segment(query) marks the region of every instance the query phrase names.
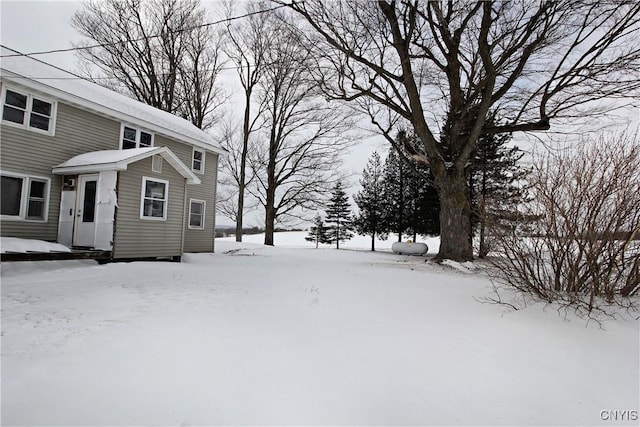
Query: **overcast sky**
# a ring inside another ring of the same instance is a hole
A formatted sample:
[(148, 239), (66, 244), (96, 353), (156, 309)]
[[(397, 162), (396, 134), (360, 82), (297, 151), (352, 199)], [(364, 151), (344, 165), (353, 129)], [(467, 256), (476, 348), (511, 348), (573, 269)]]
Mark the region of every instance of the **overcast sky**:
[[(81, 40), (69, 23), (74, 12), (80, 8), (81, 3), (73, 1), (12, 1), (0, 0), (1, 30), (0, 34), (1, 44), (24, 53), (47, 50), (68, 48), (72, 47), (71, 42)], [(73, 69), (75, 64), (75, 57), (73, 53), (60, 53), (38, 56), (42, 60), (67, 69)]]

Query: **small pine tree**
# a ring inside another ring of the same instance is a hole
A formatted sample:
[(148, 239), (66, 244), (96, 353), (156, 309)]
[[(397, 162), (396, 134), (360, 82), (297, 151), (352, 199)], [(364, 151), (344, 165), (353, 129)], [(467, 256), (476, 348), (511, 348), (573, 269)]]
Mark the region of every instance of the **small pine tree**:
[(327, 224), (327, 238), (330, 243), (335, 243), (338, 250), (340, 242), (353, 238), (351, 212), (349, 199), (340, 182), (338, 182), (334, 188), (332, 195), (327, 208), (325, 221)]
[(363, 171), (361, 180), (362, 190), (355, 194), (354, 199), (360, 211), (353, 221), (358, 234), (371, 235), (371, 250), (375, 252), (375, 239), (377, 235), (386, 239), (386, 235), (383, 231), (384, 197), (383, 196), (383, 169), (378, 152), (374, 152), (369, 160), (367, 165)]
[(314, 226), (310, 227), (309, 234), (305, 239), (307, 241), (315, 242), (316, 247), (317, 249), (320, 243), (328, 243), (327, 231), (321, 216), (317, 214), (314, 220)]

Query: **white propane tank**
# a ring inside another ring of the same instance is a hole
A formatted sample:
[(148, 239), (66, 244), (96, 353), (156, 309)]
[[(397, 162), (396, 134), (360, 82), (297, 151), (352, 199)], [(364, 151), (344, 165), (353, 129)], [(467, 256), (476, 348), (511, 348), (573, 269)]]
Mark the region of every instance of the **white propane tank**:
[(422, 255), (428, 252), (428, 246), (424, 243), (414, 243), (409, 241), (407, 242), (394, 242), (392, 245), (392, 250), (394, 253), (408, 255)]

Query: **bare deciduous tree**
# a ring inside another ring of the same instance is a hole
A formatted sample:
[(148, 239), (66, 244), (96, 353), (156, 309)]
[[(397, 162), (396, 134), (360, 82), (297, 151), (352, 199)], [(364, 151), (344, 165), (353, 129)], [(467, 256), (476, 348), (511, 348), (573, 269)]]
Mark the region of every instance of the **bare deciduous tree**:
[(297, 216), (300, 208), (315, 209), (323, 199), (323, 195), (339, 178), (340, 157), (349, 142), (347, 137), (351, 122), (338, 105), (330, 105), (321, 97), (316, 85), (309, 75), (311, 57), (309, 50), (298, 41), (286, 26), (280, 25), (286, 17), (274, 15), (271, 25), (269, 49), (265, 52), (265, 69), (259, 84), (258, 102), (264, 106), (265, 129), (256, 140), (257, 148), (251, 161), (256, 177), (256, 187), (251, 190), (265, 209), (265, 244), (273, 246), (273, 234), (276, 221)]
[[(242, 242), (243, 217), (245, 209), (245, 189), (249, 183), (246, 177), (247, 171), (247, 160), (249, 152), (249, 138), (259, 124), (263, 108), (262, 104), (254, 105), (254, 91), (262, 76), (265, 66), (265, 53), (271, 41), (270, 27), (266, 18), (263, 14), (253, 14), (240, 21), (229, 22), (227, 29), (228, 40), (225, 46), (225, 52), (235, 66), (243, 91), (244, 110), (242, 132), (242, 144), (226, 147), (231, 151), (238, 153), (234, 168), (234, 175), (236, 179), (237, 187), (235, 206), (236, 211), (233, 215), (236, 225), (236, 241)], [(245, 11), (248, 15), (265, 9), (254, 3), (244, 3)], [(233, 13), (233, 3), (227, 3), (227, 16)], [(257, 111), (252, 114), (254, 107)]]
[[(230, 115), (222, 119), (217, 127), (218, 133), (217, 138), (221, 145), (229, 154), (220, 158), (219, 187), (217, 198), (217, 207), (220, 213), (233, 221), (237, 224), (243, 222), (237, 215), (250, 211), (255, 210), (258, 203), (252, 200), (248, 204), (243, 196), (243, 208), (238, 210), (238, 192), (240, 187), (251, 185), (255, 176), (250, 168), (245, 172), (242, 168), (242, 157), (247, 155), (249, 146), (243, 144), (243, 133), (241, 122), (237, 121), (235, 117)], [(238, 234), (237, 228), (235, 233)], [(239, 231), (241, 236), (242, 230)]]
[[(79, 33), (91, 40), (78, 45), (78, 53), (91, 77), (98, 83), (127, 94), (145, 103), (165, 111), (184, 117), (200, 128), (209, 128), (215, 120), (215, 112), (227, 97), (216, 82), (222, 64), (219, 38), (207, 24), (207, 17), (198, 0), (88, 0), (82, 9), (73, 16), (71, 24)], [(99, 47), (87, 47), (94, 44)]]
[[(498, 280), (514, 288), (549, 302), (560, 301), (591, 311), (602, 303), (629, 304), (628, 298), (638, 294), (640, 290), (640, 146), (637, 135), (622, 134), (593, 141), (585, 140), (582, 146), (557, 153), (550, 152), (538, 162), (532, 175), (531, 189), (534, 202), (525, 213), (536, 221), (528, 224), (526, 230), (514, 230), (496, 235), (502, 255), (492, 261), (498, 268), (497, 274)], [(523, 238), (523, 231), (531, 237)]]
[[(390, 1), (346, 0), (328, 3), (322, 0), (272, 0), (287, 6), (303, 19), (295, 25), (302, 34), (310, 34), (308, 43), (317, 59), (317, 81), (327, 97), (348, 101), (367, 113), (393, 145), (391, 134), (399, 124), (409, 122), (421, 141), (420, 149), (410, 149), (411, 156), (431, 168), (441, 203), (441, 242), (438, 259), (472, 260), (469, 187), (467, 183), (468, 167), (480, 135), (528, 131), (543, 131), (565, 119), (609, 111), (609, 106), (592, 103), (605, 98), (627, 99), (638, 95), (640, 84), (640, 49), (636, 41), (639, 37), (640, 4), (634, 1), (603, 2), (570, 0), (529, 2), (487, 1)], [(499, 108), (507, 119), (505, 123), (490, 125), (486, 120), (488, 111)]]

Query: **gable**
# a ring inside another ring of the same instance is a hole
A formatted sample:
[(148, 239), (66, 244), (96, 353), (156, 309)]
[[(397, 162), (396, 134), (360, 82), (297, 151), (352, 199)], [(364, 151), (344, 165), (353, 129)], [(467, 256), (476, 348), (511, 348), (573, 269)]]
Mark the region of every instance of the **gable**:
[(127, 165), (156, 155), (160, 156), (186, 179), (188, 184), (200, 184), (200, 180), (168, 147), (147, 147), (124, 150), (104, 150), (85, 153), (74, 157), (52, 168), (53, 174), (80, 174), (104, 171), (122, 171), (127, 170)]

